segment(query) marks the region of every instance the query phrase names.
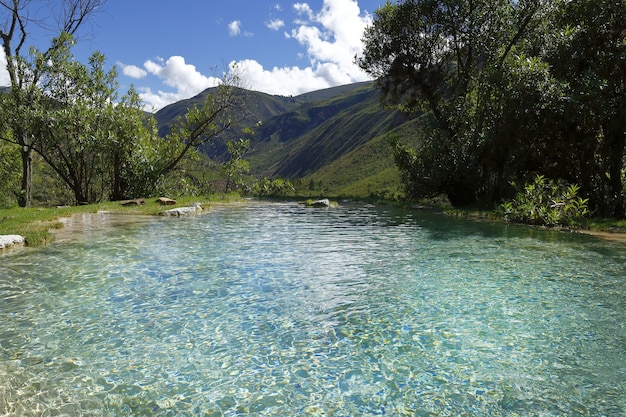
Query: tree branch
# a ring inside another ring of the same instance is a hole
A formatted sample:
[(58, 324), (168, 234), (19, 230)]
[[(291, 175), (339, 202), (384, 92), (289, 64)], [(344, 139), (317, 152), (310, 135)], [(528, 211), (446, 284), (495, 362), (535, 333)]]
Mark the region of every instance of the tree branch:
[(511, 39), (507, 45), (501, 57), (500, 56), (499, 64), (502, 65), (506, 59), (512, 49), (526, 33), (526, 31), (529, 25), (538, 11), (540, 6), (538, 2), (533, 5), (528, 13), (523, 20), (514, 36)]

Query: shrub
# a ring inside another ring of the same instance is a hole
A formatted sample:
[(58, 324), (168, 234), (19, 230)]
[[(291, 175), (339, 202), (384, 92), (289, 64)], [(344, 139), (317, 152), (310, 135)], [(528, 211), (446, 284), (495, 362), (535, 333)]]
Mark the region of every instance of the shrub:
[(548, 226), (569, 225), (575, 220), (585, 217), (588, 213), (587, 200), (577, 196), (580, 188), (577, 184), (568, 184), (562, 181), (555, 181), (540, 175), (535, 178), (534, 182), (528, 183), (520, 189), (515, 183), (511, 183), (517, 190), (517, 194), (514, 199), (501, 204), (500, 208), (506, 221)]
[(251, 193), (257, 196), (262, 197), (280, 196), (287, 195), (294, 192), (296, 190), (290, 182), (280, 178), (271, 180), (266, 178), (261, 178), (254, 184), (252, 188)]

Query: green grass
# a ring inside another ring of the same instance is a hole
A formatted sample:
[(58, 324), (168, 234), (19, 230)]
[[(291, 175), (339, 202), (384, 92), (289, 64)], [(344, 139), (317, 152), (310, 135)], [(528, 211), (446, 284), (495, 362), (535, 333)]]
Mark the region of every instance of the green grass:
[(579, 224), (577, 226), (584, 229), (599, 231), (616, 232), (626, 232), (626, 220), (624, 219), (620, 220), (616, 219), (592, 218), (583, 221)]
[(98, 209), (93, 206), (76, 206), (78, 207), (60, 208), (22, 208), (0, 209), (0, 235), (13, 234), (24, 236), (28, 246), (39, 246), (54, 241), (54, 237), (49, 230), (64, 227), (59, 219), (63, 217), (68, 217), (76, 213), (94, 212)]
[(203, 209), (215, 204), (241, 201), (241, 197), (236, 194), (221, 195), (217, 194), (207, 197), (186, 197), (176, 198), (177, 205), (163, 206), (157, 203), (156, 198), (145, 199), (146, 204), (138, 206), (123, 206), (118, 202), (107, 202), (89, 205), (57, 208), (16, 208), (0, 209), (0, 235), (17, 234), (25, 237), (27, 246), (40, 246), (54, 241), (54, 236), (50, 230), (62, 228), (63, 224), (59, 219), (81, 213), (94, 213), (102, 211), (136, 215), (160, 215), (166, 210), (178, 207), (185, 207), (197, 202), (201, 203)]

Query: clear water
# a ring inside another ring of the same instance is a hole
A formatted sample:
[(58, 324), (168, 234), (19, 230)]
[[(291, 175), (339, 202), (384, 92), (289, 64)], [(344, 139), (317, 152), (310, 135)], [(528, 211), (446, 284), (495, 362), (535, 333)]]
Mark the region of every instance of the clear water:
[(39, 249), (15, 251), (0, 255), (0, 415), (137, 416), (264, 416), (626, 416), (626, 245), (578, 235), (458, 220), (422, 212), (354, 207), (333, 210), (307, 209), (291, 204), (250, 204), (239, 207), (224, 207), (195, 218), (157, 219), (97, 228), (75, 239)]

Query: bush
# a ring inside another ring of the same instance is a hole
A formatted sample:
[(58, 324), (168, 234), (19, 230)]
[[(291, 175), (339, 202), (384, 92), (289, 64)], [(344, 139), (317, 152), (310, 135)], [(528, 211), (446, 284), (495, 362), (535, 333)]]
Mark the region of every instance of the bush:
[(272, 180), (266, 178), (262, 178), (257, 181), (253, 186), (251, 192), (253, 194), (260, 197), (265, 197), (280, 196), (287, 195), (294, 192), (296, 190), (290, 182), (280, 178)]
[(506, 221), (548, 226), (569, 225), (575, 220), (583, 218), (588, 214), (587, 199), (578, 197), (579, 186), (574, 184), (568, 184), (564, 182), (551, 180), (540, 175), (535, 178), (534, 182), (528, 183), (521, 189), (514, 183), (510, 183), (517, 189), (517, 195), (513, 200), (504, 202), (500, 207)]

